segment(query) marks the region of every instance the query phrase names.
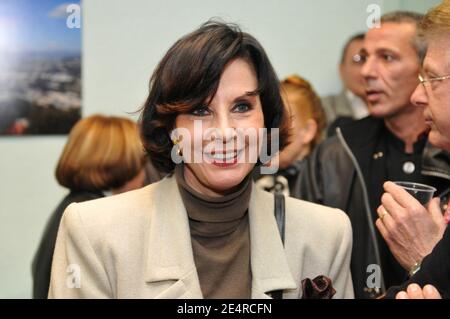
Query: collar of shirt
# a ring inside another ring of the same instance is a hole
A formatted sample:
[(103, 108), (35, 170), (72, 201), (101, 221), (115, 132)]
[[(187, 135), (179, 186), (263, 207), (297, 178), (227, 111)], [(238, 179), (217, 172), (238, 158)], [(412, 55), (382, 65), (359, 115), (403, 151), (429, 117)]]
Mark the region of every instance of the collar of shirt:
[[(402, 153), (405, 153), (405, 142), (396, 136), (386, 127), (386, 136), (388, 145), (391, 145), (396, 148), (396, 149)], [(428, 134), (426, 132), (422, 132), (418, 137), (416, 142), (414, 143), (413, 148), (413, 154), (422, 154), (424, 148), (428, 138)]]

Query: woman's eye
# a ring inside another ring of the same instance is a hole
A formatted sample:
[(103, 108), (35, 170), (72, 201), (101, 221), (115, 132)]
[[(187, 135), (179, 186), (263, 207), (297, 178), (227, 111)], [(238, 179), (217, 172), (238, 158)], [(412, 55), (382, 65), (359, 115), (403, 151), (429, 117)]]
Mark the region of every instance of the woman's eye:
[(239, 113), (243, 113), (248, 111), (252, 108), (251, 107), (248, 103), (240, 103), (236, 105), (235, 105), (233, 109), (233, 111), (235, 111)]
[(206, 116), (210, 114), (208, 107), (199, 107), (190, 112), (192, 115), (199, 116)]

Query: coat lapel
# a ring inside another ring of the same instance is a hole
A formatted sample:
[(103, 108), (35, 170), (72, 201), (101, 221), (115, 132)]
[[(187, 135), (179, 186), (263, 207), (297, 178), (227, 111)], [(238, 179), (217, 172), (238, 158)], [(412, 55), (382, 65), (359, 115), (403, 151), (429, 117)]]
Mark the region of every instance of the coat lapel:
[[(193, 256), (188, 219), (176, 182), (175, 178), (169, 177), (159, 182), (152, 196), (152, 213), (147, 248), (145, 275), (146, 284), (153, 290), (157, 290), (155, 298), (203, 298)], [(296, 289), (297, 287), (289, 268), (287, 260), (274, 216), (274, 204), (273, 195), (258, 189), (253, 184), (249, 207), (252, 280), (252, 298), (262, 299), (269, 298), (270, 291)]]
[(155, 186), (153, 197), (153, 210), (154, 214), (151, 218), (147, 252), (147, 265), (145, 271), (145, 275), (146, 283), (153, 289), (161, 291), (155, 298), (202, 298), (202, 295), (193, 257), (190, 234), (189, 225), (186, 211), (182, 202), (175, 179), (172, 177), (163, 179), (156, 188)]
[(283, 290), (296, 289), (297, 287), (289, 268), (287, 259), (274, 216), (274, 198), (272, 194), (261, 190), (253, 185), (249, 208), (251, 252), (252, 284), (252, 298), (257, 299), (271, 298), (268, 294), (272, 291)]

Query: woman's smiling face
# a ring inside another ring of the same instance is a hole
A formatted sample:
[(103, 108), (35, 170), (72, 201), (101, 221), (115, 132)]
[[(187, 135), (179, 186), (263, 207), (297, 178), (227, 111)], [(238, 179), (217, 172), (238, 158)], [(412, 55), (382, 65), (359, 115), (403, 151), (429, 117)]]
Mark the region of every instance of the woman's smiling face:
[[(197, 191), (203, 194), (211, 196), (219, 196), (230, 192), (248, 175), (255, 165), (255, 155), (259, 154), (260, 145), (259, 134), (256, 134), (256, 140), (249, 138), (241, 139), (237, 131), (246, 130), (253, 132), (259, 132), (264, 126), (264, 118), (260, 98), (257, 92), (258, 82), (254, 68), (246, 60), (239, 58), (230, 62), (225, 68), (221, 76), (216, 93), (208, 105), (200, 106), (190, 113), (178, 115), (175, 121), (175, 128), (189, 132), (191, 139), (183, 138), (181, 144), (184, 159), (186, 163), (185, 176), (186, 182)], [(214, 136), (214, 143), (211, 143), (211, 135)], [(201, 159), (198, 163), (194, 158)], [(197, 130), (201, 124), (201, 131)], [(186, 154), (190, 154), (189, 159)]]

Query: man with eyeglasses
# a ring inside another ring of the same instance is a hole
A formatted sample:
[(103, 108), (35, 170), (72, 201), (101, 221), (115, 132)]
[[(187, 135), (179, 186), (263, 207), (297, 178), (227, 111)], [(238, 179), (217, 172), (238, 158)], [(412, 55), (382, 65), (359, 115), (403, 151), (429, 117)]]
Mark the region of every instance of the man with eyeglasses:
[(347, 212), (352, 224), (353, 232), (353, 247), (351, 268), (356, 298), (372, 298), (380, 296), (387, 287), (400, 284), (406, 280), (410, 270), (396, 260), (380, 233), (376, 228), (377, 211), (383, 191), (383, 184), (387, 181), (406, 181), (432, 185), (438, 190), (437, 195), (444, 194), (450, 180), (450, 155), (428, 144), (428, 129), (422, 110), (411, 103), (410, 98), (418, 83), (418, 77), (425, 48), (417, 35), (417, 25), (422, 20), (422, 15), (406, 12), (395, 12), (382, 16), (380, 28), (373, 28), (366, 33), (361, 53), (365, 60), (361, 72), (365, 81), (366, 95), (370, 116), (355, 122), (342, 126), (336, 130), (336, 136), (326, 141), (316, 149), (306, 161), (301, 171), (297, 185), (300, 190), (300, 198), (339, 208)]
[(327, 135), (334, 135), (336, 127), (365, 117), (369, 115), (365, 99), (365, 95), (364, 80), (361, 74), (361, 68), (364, 62), (363, 57), (359, 54), (363, 44), (364, 36), (362, 32), (351, 37), (344, 46), (341, 57), (339, 67), (339, 73), (343, 85), (343, 89), (339, 94), (327, 96), (321, 99), (327, 117), (328, 129)]
[[(386, 297), (391, 298), (395, 296), (399, 299), (424, 299), (444, 297), (450, 299), (450, 230), (447, 226), (450, 216), (449, 202), (443, 210), (439, 207), (439, 200), (435, 199), (425, 208), (410, 195), (394, 184), (389, 182), (384, 185), (386, 191), (382, 199), (382, 205), (378, 208), (379, 218), (376, 222), (377, 226), (397, 260), (413, 270), (414, 274), (406, 283), (399, 287), (390, 288)], [(447, 0), (427, 14), (420, 25), (428, 42), (428, 49), (419, 78), (420, 82), (410, 99), (423, 113), (427, 124), (430, 128), (429, 141), (440, 148), (450, 151), (450, 36), (450, 0)]]

